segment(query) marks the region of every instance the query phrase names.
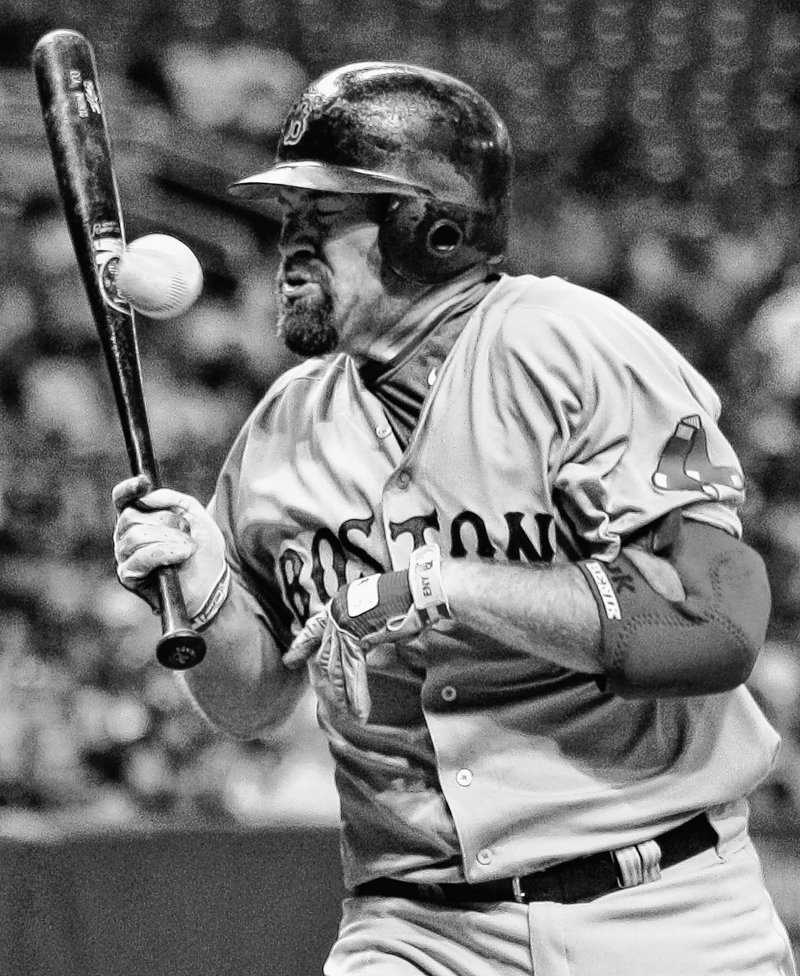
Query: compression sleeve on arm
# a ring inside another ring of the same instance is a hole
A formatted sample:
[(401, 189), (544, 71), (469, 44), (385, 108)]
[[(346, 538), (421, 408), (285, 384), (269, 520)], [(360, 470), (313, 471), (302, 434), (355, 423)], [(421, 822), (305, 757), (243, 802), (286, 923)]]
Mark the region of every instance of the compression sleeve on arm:
[(650, 698), (714, 694), (734, 688), (748, 678), (765, 638), (771, 605), (769, 585), (763, 561), (754, 550), (723, 529), (685, 517), (676, 511), (667, 517), (668, 533), (656, 532), (647, 559), (665, 559), (675, 571), (684, 591), (681, 599), (669, 599), (652, 584), (640, 568), (644, 561), (630, 558), (624, 550), (611, 562), (589, 559), (578, 563), (598, 606), (602, 635), (603, 687), (623, 697)]

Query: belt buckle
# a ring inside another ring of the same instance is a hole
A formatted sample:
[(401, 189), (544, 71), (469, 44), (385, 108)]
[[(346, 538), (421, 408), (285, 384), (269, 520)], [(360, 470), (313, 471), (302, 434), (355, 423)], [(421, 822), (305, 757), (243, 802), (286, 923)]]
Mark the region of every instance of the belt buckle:
[(511, 881), (513, 897), (515, 902), (521, 904), (528, 904), (528, 897), (522, 887), (522, 880), (521, 876), (513, 876)]
[(660, 846), (654, 839), (639, 844), (615, 850), (609, 853), (616, 868), (616, 878), (618, 887), (623, 889), (657, 881), (661, 876), (661, 869), (660, 865), (662, 853)]

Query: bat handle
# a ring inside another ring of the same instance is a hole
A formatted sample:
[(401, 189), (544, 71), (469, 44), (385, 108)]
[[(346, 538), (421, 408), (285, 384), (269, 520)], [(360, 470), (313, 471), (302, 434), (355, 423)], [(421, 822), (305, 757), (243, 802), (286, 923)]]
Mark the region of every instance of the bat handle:
[(177, 571), (174, 566), (167, 566), (158, 571), (158, 581), (162, 627), (162, 636), (157, 644), (156, 656), (160, 664), (173, 670), (186, 670), (198, 664), (205, 656), (206, 646), (203, 637), (191, 627)]

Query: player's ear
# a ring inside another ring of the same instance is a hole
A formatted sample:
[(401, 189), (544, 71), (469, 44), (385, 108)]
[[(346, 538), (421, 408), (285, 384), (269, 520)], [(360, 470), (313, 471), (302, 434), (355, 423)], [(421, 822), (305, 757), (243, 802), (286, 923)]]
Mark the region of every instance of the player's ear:
[(468, 243), (468, 228), (471, 218), (469, 214), (450, 204), (442, 204), (424, 196), (406, 197), (394, 196), (391, 200), (381, 227), (379, 239), (382, 253), (389, 266), (397, 275), (405, 280), (428, 284), (444, 282), (483, 260), (485, 256), (482, 251)]

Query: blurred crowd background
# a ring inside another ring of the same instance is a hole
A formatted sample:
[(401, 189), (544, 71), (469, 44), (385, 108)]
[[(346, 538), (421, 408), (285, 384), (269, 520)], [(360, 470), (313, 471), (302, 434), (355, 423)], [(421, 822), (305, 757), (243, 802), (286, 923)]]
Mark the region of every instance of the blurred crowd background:
[(793, 0), (143, 0), (0, 2), (0, 831), (36, 815), (104, 825), (182, 818), (187, 822), (335, 822), (337, 813), (327, 755), (309, 700), (282, 732), (264, 741), (238, 743), (210, 731), (153, 656), (159, 620), (117, 584), (112, 564), (110, 489), (128, 470), (106, 374), (56, 193), (28, 59), (38, 37), (57, 26), (80, 29), (95, 45), (130, 240), (150, 231), (175, 234), (195, 249), (205, 269), (206, 291), (193, 309), (170, 324), (139, 318), (139, 340), (154, 441), (165, 482), (207, 500), (234, 434), (268, 385), (291, 361), (273, 336), (276, 214), (244, 209), (225, 195), (227, 184), (267, 163), (284, 113), (310, 78), (345, 61), (404, 60), (444, 70), (473, 84), (493, 101), (508, 122), (518, 157), (510, 270), (563, 276), (617, 298), (664, 332), (717, 387), (723, 402), (722, 426), (741, 455), (748, 477), (745, 535), (768, 562), (775, 607), (769, 641), (750, 685), (786, 739), (778, 768), (753, 800), (760, 823), (793, 822), (800, 810), (800, 476), (800, 155), (800, 12)]

